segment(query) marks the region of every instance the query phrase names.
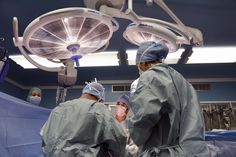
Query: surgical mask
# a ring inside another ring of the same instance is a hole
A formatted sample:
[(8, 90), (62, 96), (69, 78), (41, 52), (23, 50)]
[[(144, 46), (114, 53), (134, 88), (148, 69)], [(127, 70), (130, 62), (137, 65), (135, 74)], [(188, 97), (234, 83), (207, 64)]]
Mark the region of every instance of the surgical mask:
[(41, 97), (35, 96), (30, 96), (29, 98), (29, 102), (36, 105), (39, 105), (41, 101)]
[(126, 118), (126, 112), (127, 108), (123, 106), (119, 105), (118, 107), (117, 105), (116, 112), (116, 119), (120, 122), (124, 121)]

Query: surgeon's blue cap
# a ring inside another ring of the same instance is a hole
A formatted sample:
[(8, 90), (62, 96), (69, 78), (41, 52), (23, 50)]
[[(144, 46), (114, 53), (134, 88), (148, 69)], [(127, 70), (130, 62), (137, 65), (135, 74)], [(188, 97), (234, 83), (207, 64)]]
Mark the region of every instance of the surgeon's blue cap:
[(83, 94), (85, 93), (90, 94), (98, 98), (99, 102), (101, 99), (101, 101), (105, 101), (105, 88), (102, 86), (103, 85), (97, 82), (93, 82), (89, 83), (86, 82), (87, 85), (84, 87), (82, 92)]
[(169, 49), (166, 45), (166, 44), (162, 42), (158, 43), (152, 41), (148, 41), (148, 42), (141, 43), (138, 49), (136, 56), (136, 64), (144, 62), (154, 61), (161, 60), (166, 58), (169, 51)]
[(117, 100), (116, 102), (121, 102), (125, 103), (128, 107), (129, 109), (130, 107), (130, 102), (129, 98), (130, 100), (129, 96), (125, 95), (121, 95)]

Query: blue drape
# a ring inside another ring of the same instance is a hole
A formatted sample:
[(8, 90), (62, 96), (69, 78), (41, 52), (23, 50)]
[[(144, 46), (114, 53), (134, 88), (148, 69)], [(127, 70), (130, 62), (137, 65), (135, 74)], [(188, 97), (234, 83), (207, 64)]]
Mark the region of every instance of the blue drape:
[[(42, 157), (41, 140), (39, 133), (41, 128), (47, 119), (51, 110), (40, 107), (31, 104), (27, 102), (22, 100), (0, 92), (0, 157)], [(211, 131), (206, 133), (206, 140), (211, 153), (211, 157), (236, 157), (236, 131), (220, 131), (216, 132)]]
[(0, 92), (0, 157), (37, 157), (42, 156), (41, 145), (41, 139), (39, 133), (41, 128), (47, 119), (50, 113), (50, 110), (40, 107), (31, 104), (27, 102), (11, 96)]

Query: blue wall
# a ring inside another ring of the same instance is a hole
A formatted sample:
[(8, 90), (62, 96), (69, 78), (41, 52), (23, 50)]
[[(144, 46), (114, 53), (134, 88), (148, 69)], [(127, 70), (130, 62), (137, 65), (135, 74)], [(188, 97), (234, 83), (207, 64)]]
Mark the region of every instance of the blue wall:
[[(54, 108), (56, 105), (56, 89), (46, 89), (48, 90), (43, 89), (42, 92), (42, 101), (40, 105), (44, 107), (50, 108)], [(123, 93), (112, 93), (112, 85), (104, 85), (105, 91), (105, 96), (106, 102), (112, 102), (116, 101), (117, 98), (122, 94), (129, 94), (129, 92)], [(66, 100), (71, 100), (77, 98), (79, 98), (82, 92), (82, 89), (68, 89), (67, 93)]]
[[(198, 95), (200, 101), (236, 101), (236, 82), (218, 82), (214, 83), (210, 83), (211, 85), (211, 90), (207, 91), (197, 91)], [(24, 100), (26, 100), (27, 94), (28, 94), (28, 90), (23, 90), (5, 81), (3, 84), (0, 84), (0, 91)], [(54, 108), (56, 105), (56, 89), (42, 89), (42, 101), (40, 105), (41, 106), (48, 108)], [(113, 102), (122, 94), (129, 94), (128, 92), (122, 93), (112, 93), (112, 85), (104, 85), (105, 89), (106, 89), (105, 96), (106, 102)], [(81, 95), (81, 90), (83, 89), (68, 89), (66, 100), (71, 100), (77, 98)]]
[[(211, 90), (207, 91), (197, 91), (199, 100), (202, 101), (236, 101), (236, 82), (219, 82), (215, 83), (210, 83), (211, 85)], [(56, 89), (53, 89), (49, 90), (42, 90), (43, 94), (42, 93), (43, 99), (41, 105), (41, 106), (49, 108), (51, 108), (55, 107), (56, 93)], [(104, 85), (105, 89), (105, 96), (106, 102), (113, 102), (122, 94), (129, 94), (128, 92), (118, 93), (112, 93), (112, 85)], [(77, 98), (81, 95), (81, 90), (83, 89), (68, 89), (66, 100), (71, 100)]]
[(0, 91), (2, 92), (10, 95), (21, 99), (25, 99), (25, 96), (27, 92), (23, 90), (22, 89), (15, 86), (11, 84), (6, 81), (5, 81), (1, 83), (0, 84)]
[(211, 83), (211, 90), (209, 91), (198, 91), (199, 100), (202, 101), (236, 101), (236, 82), (218, 82), (216, 83)]

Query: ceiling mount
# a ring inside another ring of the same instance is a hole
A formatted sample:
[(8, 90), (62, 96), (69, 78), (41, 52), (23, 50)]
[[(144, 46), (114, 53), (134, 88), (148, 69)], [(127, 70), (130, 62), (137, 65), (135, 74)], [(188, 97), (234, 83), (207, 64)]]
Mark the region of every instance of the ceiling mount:
[[(122, 36), (128, 41), (136, 45), (140, 45), (140, 43), (151, 40), (157, 42), (164, 41), (170, 49), (171, 53), (177, 51), (182, 44), (198, 46), (203, 46), (203, 40), (202, 33), (197, 29), (185, 26), (182, 22), (168, 7), (162, 0), (146, 0), (146, 4), (149, 6), (155, 3), (167, 13), (176, 23), (172, 23), (162, 20), (139, 16), (133, 11), (133, 0), (128, 0), (128, 4), (127, 9), (123, 11), (118, 9), (113, 6), (114, 1), (110, 0), (98, 0), (97, 3), (99, 2), (100, 6), (99, 11), (111, 16), (119, 18), (128, 19), (134, 22), (128, 26)], [(84, 0), (85, 4), (90, 0)]]
[(99, 10), (100, 6), (104, 5), (108, 6), (112, 8), (115, 8), (119, 10), (123, 10), (123, 9), (125, 5), (126, 0), (84, 0), (84, 3), (86, 7), (93, 9)]

